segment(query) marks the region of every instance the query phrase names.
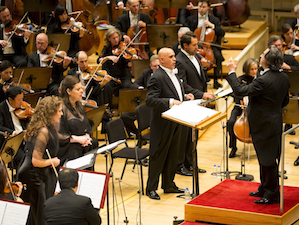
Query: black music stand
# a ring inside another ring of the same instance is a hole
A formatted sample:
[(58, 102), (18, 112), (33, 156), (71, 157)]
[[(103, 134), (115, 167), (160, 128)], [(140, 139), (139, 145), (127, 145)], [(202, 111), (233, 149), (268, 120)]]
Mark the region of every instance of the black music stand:
[(65, 33), (67, 34), (48, 34), (48, 41), (49, 45), (55, 48), (56, 49), (58, 45), (59, 43), (60, 45), (58, 51), (62, 50), (67, 51), (69, 50), (70, 44), (71, 34), (69, 33)]
[(142, 75), (142, 71), (145, 69), (148, 69), (150, 64), (150, 60), (144, 60), (134, 59), (130, 62), (132, 62), (132, 74), (135, 79), (136, 79)]
[(147, 89), (141, 89), (143, 90), (137, 89), (120, 89), (119, 92), (119, 100), (118, 107), (119, 113), (128, 112), (135, 112), (137, 106), (142, 104), (145, 103), (146, 97)]
[(156, 48), (167, 47), (171, 47), (178, 42), (177, 37), (177, 33), (179, 29), (181, 26), (181, 24), (168, 25), (160, 24), (159, 25), (153, 24), (148, 24), (147, 27), (148, 39), (149, 45), (152, 49), (152, 47)]
[[(18, 151), (23, 139), (25, 133), (23, 132), (20, 133), (12, 137), (6, 138), (4, 143), (1, 148), (1, 156), (4, 163), (7, 164), (12, 161)], [(11, 172), (12, 178), (13, 176), (13, 170), (12, 168)], [(13, 169), (13, 164), (12, 167)]]
[(104, 114), (108, 105), (109, 104), (105, 104), (96, 109), (94, 109), (90, 111), (86, 112), (86, 115), (88, 119), (92, 125), (92, 132), (96, 132), (96, 139), (98, 135), (98, 130), (97, 128), (101, 122)]
[(50, 12), (55, 9), (56, 5), (56, 3), (55, 1), (43, 0), (23, 0), (24, 8), (24, 12), (28, 11), (29, 12)]
[(52, 73), (52, 68), (44, 67), (33, 67), (29, 68), (25, 67), (27, 68), (19, 68), (14, 71), (14, 77), (18, 80), (23, 70), (24, 70), (24, 73), (20, 82), (21, 83), (26, 83), (31, 85), (32, 89), (47, 89), (47, 87), (50, 82), (51, 77)]

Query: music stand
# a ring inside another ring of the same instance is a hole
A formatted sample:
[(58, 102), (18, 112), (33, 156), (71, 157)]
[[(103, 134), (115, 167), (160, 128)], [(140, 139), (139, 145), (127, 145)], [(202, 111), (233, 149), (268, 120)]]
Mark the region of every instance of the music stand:
[(37, 0), (39, 1), (33, 0), (23, 0), (24, 8), (24, 12), (28, 11), (29, 12), (50, 12), (55, 9), (56, 6), (55, 1), (43, 0)]
[(52, 68), (44, 67), (33, 67), (27, 68), (19, 68), (14, 71), (14, 77), (18, 80), (23, 70), (24, 70), (24, 73), (20, 82), (21, 83), (26, 83), (31, 85), (32, 89), (47, 89), (47, 87), (50, 82), (51, 77), (52, 73)]
[(69, 33), (65, 33), (67, 34), (48, 34), (48, 39), (49, 45), (55, 48), (55, 50), (59, 43), (60, 45), (58, 51), (62, 50), (67, 51), (69, 50), (70, 44), (71, 34)]
[(155, 25), (157, 24), (148, 24), (147, 26), (148, 40), (150, 47), (160, 48), (161, 47), (171, 47), (178, 42), (177, 37), (177, 33), (179, 29), (181, 26), (181, 24), (167, 25), (161, 24)]
[(155, 1), (155, 7), (160, 8), (166, 8), (164, 7), (168, 5), (170, 10), (170, 8), (173, 8), (183, 9), (185, 8), (187, 4), (186, 5), (186, 0), (174, 0), (176, 1), (170, 0), (158, 0), (160, 1)]
[(119, 100), (118, 107), (119, 113), (128, 112), (135, 112), (137, 106), (142, 104), (145, 103), (146, 97), (147, 89), (120, 89), (119, 92)]
[(101, 122), (104, 114), (108, 105), (109, 104), (105, 104), (96, 109), (94, 109), (90, 111), (86, 112), (86, 115), (89, 121), (92, 121), (92, 132), (96, 132), (96, 137), (98, 132), (97, 128)]
[(142, 71), (145, 69), (148, 69), (150, 64), (150, 60), (144, 60), (134, 59), (130, 62), (132, 62), (132, 74), (135, 79), (136, 79), (142, 75)]
[(39, 99), (39, 98), (43, 98), (46, 94), (46, 90), (41, 90), (43, 91), (39, 91), (34, 93), (26, 93), (24, 96), (24, 101), (25, 101), (30, 104), (34, 109), (36, 105)]

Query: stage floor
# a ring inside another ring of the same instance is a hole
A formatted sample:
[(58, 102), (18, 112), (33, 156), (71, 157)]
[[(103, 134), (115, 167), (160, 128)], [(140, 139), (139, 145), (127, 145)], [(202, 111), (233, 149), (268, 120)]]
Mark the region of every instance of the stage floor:
[(261, 198), (251, 197), (249, 193), (258, 190), (259, 183), (246, 181), (232, 180), (227, 179), (189, 202), (185, 207), (185, 221), (196, 222), (196, 221), (226, 224), (292, 224), (299, 219), (299, 187), (284, 186), (284, 210), (281, 214), (279, 211), (279, 204), (261, 205), (254, 204), (254, 201)]

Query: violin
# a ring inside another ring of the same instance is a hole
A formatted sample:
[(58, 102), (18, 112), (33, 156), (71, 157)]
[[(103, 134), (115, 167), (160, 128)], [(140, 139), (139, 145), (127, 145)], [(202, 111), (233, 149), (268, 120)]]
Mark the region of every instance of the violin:
[[(14, 182), (10, 182), (10, 185), (7, 183), (7, 184), (4, 188), (4, 194), (6, 195), (10, 193), (11, 193), (11, 191), (10, 187), (11, 185), (12, 190), (15, 196), (16, 195), (17, 195), (19, 191), (20, 187), (15, 183)], [(24, 189), (28, 186), (25, 184), (23, 184)]]
[[(109, 75), (106, 70), (100, 70), (94, 71), (96, 70), (92, 67), (89, 67), (86, 71), (82, 73), (82, 76), (83, 80), (87, 81), (88, 80), (91, 78), (92, 78), (96, 81), (99, 82), (106, 76), (104, 75)], [(111, 77), (112, 80), (119, 84), (123, 83), (120, 81), (122, 80), (116, 79), (118, 78)]]
[[(53, 47), (49, 46), (48, 46), (46, 50), (43, 54), (40, 55), (42, 61), (45, 62), (49, 62), (53, 60), (54, 62), (58, 64), (62, 63), (64, 59), (67, 55), (68, 54), (64, 51), (56, 51)], [(75, 60), (76, 59), (72, 58), (72, 61), (75, 62)]]
[(9, 36), (14, 33), (15, 34), (19, 36), (23, 36), (25, 31), (30, 31), (32, 33), (34, 32), (30, 29), (32, 29), (32, 25), (29, 26), (25, 24), (18, 24), (18, 22), (14, 20), (12, 20), (9, 25), (5, 27), (4, 31), (7, 36)]
[(82, 100), (81, 102), (82, 104), (85, 108), (86, 112), (90, 111), (94, 109), (98, 108), (96, 101), (92, 100)]
[(83, 30), (89, 34), (91, 34), (91, 32), (84, 28), (83, 23), (78, 21), (77, 23), (73, 17), (72, 17), (66, 21), (67, 22), (62, 23), (61, 28), (62, 29), (67, 31), (70, 30), (74, 33), (78, 33), (81, 30)]
[(137, 53), (136, 49), (132, 47), (128, 47), (128, 46), (125, 42), (121, 41), (118, 46), (117, 46), (112, 49), (112, 53), (115, 55), (120, 56), (118, 57), (122, 56), (126, 59), (128, 60), (132, 58), (134, 54), (135, 56)]
[(34, 112), (34, 110), (29, 103), (28, 103), (24, 101), (23, 100), (21, 107), (17, 109), (14, 110), (15, 115), (20, 119), (24, 119), (31, 118)]
[(6, 92), (10, 87), (14, 86), (18, 86), (23, 89), (23, 91), (30, 93), (34, 93), (34, 89), (33, 91), (32, 88), (30, 84), (26, 84), (24, 83), (25, 84), (21, 83), (23, 84), (18, 84), (16, 79), (14, 78), (10, 78), (9, 80), (4, 82), (3, 85), (3, 91)]

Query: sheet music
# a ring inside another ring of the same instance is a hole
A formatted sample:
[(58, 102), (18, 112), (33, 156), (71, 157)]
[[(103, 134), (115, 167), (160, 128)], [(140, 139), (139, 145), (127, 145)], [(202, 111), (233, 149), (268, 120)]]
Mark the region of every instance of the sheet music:
[(80, 172), (79, 170), (79, 175), (81, 178), (79, 182), (78, 191), (77, 189), (77, 194), (85, 196), (90, 198), (92, 203), (95, 208), (99, 208), (101, 202), (105, 181), (106, 176), (102, 174), (89, 173), (85, 172)]
[(126, 140), (120, 140), (115, 142), (114, 142), (106, 146), (102, 147), (97, 150), (97, 154), (99, 154), (103, 152), (115, 149), (117, 146), (121, 144), (126, 142)]
[(93, 154), (89, 154), (84, 156), (83, 156), (73, 160), (71, 160), (65, 163), (65, 167), (68, 168), (76, 169), (81, 168), (82, 168), (86, 165), (90, 164), (91, 160), (94, 160), (92, 159), (96, 156)]
[(26, 224), (29, 212), (30, 206), (28, 205), (16, 203), (0, 200), (0, 224), (3, 225), (13, 225), (11, 224), (18, 225), (24, 225)]
[(218, 98), (219, 97), (223, 97), (228, 95), (232, 93), (233, 93), (233, 92), (232, 88), (229, 88), (225, 90), (220, 92), (221, 93), (217, 93)]
[(188, 123), (194, 125), (196, 125), (201, 121), (214, 115), (218, 113), (219, 112), (205, 107), (204, 107), (197, 105), (199, 104), (201, 100), (196, 100), (192, 101), (185, 101), (180, 105), (175, 105), (170, 109), (161, 114), (169, 116), (171, 117)]

